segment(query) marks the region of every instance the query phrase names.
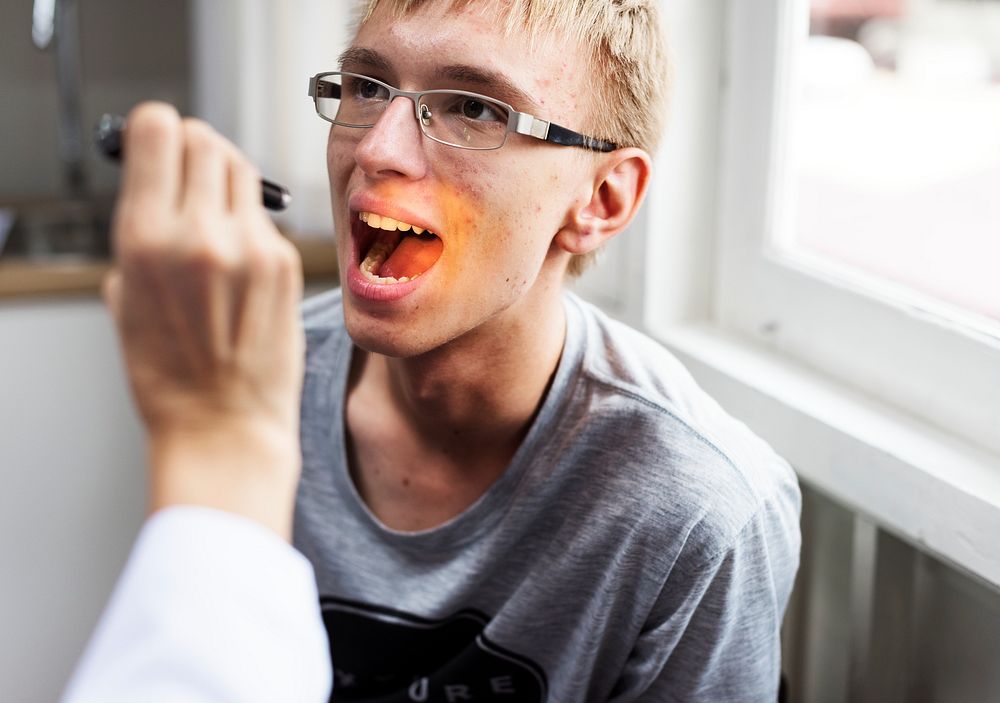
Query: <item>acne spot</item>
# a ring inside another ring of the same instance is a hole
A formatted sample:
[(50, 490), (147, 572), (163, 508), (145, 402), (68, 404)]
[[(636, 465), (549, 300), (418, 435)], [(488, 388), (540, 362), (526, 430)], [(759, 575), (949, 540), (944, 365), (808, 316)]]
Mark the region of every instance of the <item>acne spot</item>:
[(410, 484), (410, 479), (407, 477), (403, 477), (402, 480), (402, 486), (405, 488), (409, 488)]

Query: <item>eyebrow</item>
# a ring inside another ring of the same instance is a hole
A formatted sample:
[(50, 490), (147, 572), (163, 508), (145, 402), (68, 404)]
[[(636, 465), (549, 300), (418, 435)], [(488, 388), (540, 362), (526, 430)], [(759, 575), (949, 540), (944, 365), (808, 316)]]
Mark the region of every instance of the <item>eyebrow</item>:
[(443, 67), (440, 71), (441, 75), (454, 81), (482, 86), (488, 95), (512, 104), (520, 111), (526, 110), (535, 113), (539, 108), (538, 104), (526, 93), (501, 73), (466, 65), (456, 64)]
[[(516, 85), (502, 73), (462, 64), (453, 64), (442, 68), (437, 72), (442, 77), (453, 81), (478, 86), (486, 95), (513, 105), (520, 111), (526, 109), (534, 114), (539, 108), (538, 103), (527, 93)], [(389, 72), (394, 71), (390, 61), (380, 53), (372, 49), (357, 47), (351, 47), (342, 52), (337, 60), (342, 69), (345, 65), (359, 65)]]
[(338, 58), (338, 64), (342, 69), (345, 64), (359, 64), (375, 68), (386, 71), (391, 71), (392, 67), (389, 61), (383, 56), (375, 50), (365, 48), (351, 47), (342, 52)]

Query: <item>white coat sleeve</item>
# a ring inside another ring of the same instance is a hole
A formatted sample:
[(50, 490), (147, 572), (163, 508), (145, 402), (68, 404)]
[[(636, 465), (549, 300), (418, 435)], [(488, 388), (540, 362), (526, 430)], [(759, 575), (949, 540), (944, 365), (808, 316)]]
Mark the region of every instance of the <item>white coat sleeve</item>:
[(302, 701), (328, 701), (332, 677), (327, 635), (321, 617), (313, 570), (306, 558), (265, 527), (249, 519), (208, 508), (182, 506), (157, 511), (144, 525), (109, 603), (64, 694), (63, 703), (95, 703), (187, 701), (192, 703)]

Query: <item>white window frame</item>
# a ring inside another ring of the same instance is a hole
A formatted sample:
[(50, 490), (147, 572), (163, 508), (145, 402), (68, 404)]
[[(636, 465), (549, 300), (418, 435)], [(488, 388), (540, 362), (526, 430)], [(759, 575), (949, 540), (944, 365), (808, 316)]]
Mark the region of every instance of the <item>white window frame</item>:
[(783, 170), (787, 160), (783, 151), (794, 123), (789, 120), (791, 87), (790, 67), (800, 48), (808, 30), (808, 3), (804, 0), (765, 0), (749, 3), (731, 2), (728, 32), (728, 85), (722, 153), (720, 252), (715, 313), (723, 326), (735, 329), (954, 434), (1000, 453), (1000, 336), (975, 320), (942, 304), (821, 262), (791, 257), (768, 248), (772, 235), (783, 236), (790, 225), (783, 217), (792, 209), (775, 206), (796, 196)]
[(940, 304), (813, 261), (781, 255), (768, 245), (784, 211), (770, 205), (790, 195), (781, 171), (789, 91), (787, 69), (798, 48), (788, 37), (806, 38), (808, 13), (804, 0), (672, 0), (663, 4), (678, 65), (672, 122), (637, 233), (627, 233), (610, 254), (616, 273), (583, 280), (580, 288), (627, 320), (640, 323), (679, 356), (706, 390), (792, 462), (802, 480), (915, 545), (995, 585), (1000, 585), (1000, 370), (1000, 339)]

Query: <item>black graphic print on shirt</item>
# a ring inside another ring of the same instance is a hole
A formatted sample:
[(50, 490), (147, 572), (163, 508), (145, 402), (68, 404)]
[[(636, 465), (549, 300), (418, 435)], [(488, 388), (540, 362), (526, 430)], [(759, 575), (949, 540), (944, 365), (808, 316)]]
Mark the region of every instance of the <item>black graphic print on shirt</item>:
[(329, 639), (334, 672), (332, 702), (397, 703), (437, 703), (513, 701), (520, 703), (542, 703), (546, 697), (546, 677), (538, 665), (491, 642), (483, 632), (490, 618), (475, 610), (463, 610), (441, 620), (432, 620), (390, 609), (331, 597), (322, 597), (321, 608)]

